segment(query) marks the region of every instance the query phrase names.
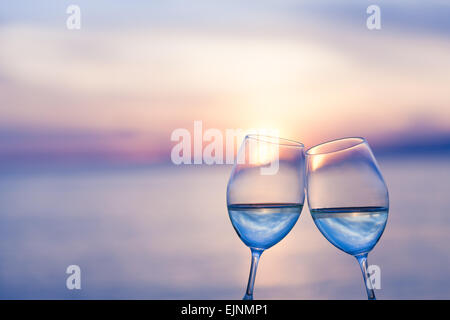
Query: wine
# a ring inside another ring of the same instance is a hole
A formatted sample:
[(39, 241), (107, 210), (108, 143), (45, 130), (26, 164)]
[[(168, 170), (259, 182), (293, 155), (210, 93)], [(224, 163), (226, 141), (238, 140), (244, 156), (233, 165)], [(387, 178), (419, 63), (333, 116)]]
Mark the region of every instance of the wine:
[(229, 215), (234, 228), (243, 242), (251, 248), (262, 249), (267, 249), (276, 244), (286, 236), (296, 223), (303, 207), (301, 204), (284, 203), (282, 204), (234, 204), (228, 206)]
[(384, 231), (388, 216), (388, 208), (382, 207), (351, 207), (347, 208), (331, 208), (311, 209), (311, 214), (316, 225), (325, 237), (329, 241), (338, 248), (352, 255), (356, 255), (369, 252), (376, 244)]

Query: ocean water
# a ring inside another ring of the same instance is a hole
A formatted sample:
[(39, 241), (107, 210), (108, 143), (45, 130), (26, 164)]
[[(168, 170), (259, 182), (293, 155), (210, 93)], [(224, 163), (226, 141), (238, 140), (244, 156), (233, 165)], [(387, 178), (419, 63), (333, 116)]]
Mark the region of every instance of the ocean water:
[[(237, 237), (229, 218), (226, 203), (226, 187), (231, 166), (173, 166), (167, 165), (135, 169), (25, 170), (3, 170), (0, 176), (0, 299), (56, 298), (61, 299), (240, 299), (247, 281), (250, 258), (249, 248)], [(377, 158), (390, 192), (389, 220), (383, 235), (369, 256), (369, 263), (381, 267), (381, 289), (376, 291), (378, 299), (413, 299), (450, 298), (450, 184), (450, 157), (397, 157)], [(284, 239), (262, 255), (255, 286), (255, 299), (366, 299), (359, 267), (354, 258), (332, 246), (317, 229), (308, 211), (305, 207), (298, 222)], [(66, 285), (66, 267), (74, 264), (81, 267), (81, 290), (67, 290)]]

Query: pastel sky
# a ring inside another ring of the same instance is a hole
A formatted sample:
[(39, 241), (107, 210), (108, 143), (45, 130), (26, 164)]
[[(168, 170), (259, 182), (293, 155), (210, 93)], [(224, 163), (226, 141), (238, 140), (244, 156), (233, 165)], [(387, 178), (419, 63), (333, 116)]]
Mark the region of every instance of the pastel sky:
[[(278, 129), (281, 136), (300, 140), (307, 145), (343, 136), (365, 136), (382, 144), (398, 138), (450, 136), (450, 3), (446, 1), (376, 1), (381, 8), (382, 30), (370, 31), (366, 27), (368, 1), (307, 1), (225, 1), (221, 3), (208, 1), (155, 1), (20, 1), (0, 4), (0, 154), (12, 156), (56, 154), (85, 157), (104, 154), (148, 161), (165, 161), (173, 145), (169, 134), (178, 127), (192, 130), (194, 120), (202, 120), (205, 128), (259, 128)], [(66, 7), (74, 2), (80, 6), (82, 15), (82, 30), (71, 31), (66, 28)]]

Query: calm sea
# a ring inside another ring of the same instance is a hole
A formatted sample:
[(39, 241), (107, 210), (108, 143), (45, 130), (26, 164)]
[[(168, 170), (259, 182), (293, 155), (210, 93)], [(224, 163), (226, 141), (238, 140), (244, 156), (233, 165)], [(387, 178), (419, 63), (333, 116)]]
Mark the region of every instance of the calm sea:
[[(139, 169), (41, 170), (0, 174), (0, 299), (54, 298), (59, 299), (240, 299), (243, 295), (249, 271), (250, 253), (235, 233), (229, 220), (226, 207), (226, 186), (231, 166), (157, 166)], [(369, 263), (381, 267), (381, 289), (376, 292), (379, 299), (406, 298), (450, 298), (450, 157), (392, 157), (378, 159), (390, 193), (390, 211), (386, 231), (369, 257)], [(359, 268), (355, 259), (332, 246), (315, 227), (306, 205), (297, 224), (286, 238), (263, 254), (256, 281), (255, 299), (365, 299), (365, 292)], [(81, 266), (81, 290), (67, 290), (66, 285), (66, 267), (73, 264)]]

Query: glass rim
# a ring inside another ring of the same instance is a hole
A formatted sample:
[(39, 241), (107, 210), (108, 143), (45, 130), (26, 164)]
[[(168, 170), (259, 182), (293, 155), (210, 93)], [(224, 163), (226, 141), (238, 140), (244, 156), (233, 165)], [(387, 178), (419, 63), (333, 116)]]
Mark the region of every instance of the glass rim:
[[(360, 137), (343, 137), (345, 138), (340, 138), (327, 141), (314, 146), (306, 150), (306, 155), (309, 156), (322, 155), (335, 153), (351, 149), (367, 142), (366, 138)], [(354, 139), (358, 141), (354, 144), (340, 148), (335, 149), (331, 151), (323, 152), (311, 153), (314, 149), (325, 146), (325, 145), (343, 141), (348, 140), (352, 140), (350, 139)]]
[(288, 147), (299, 148), (303, 148), (305, 147), (303, 143), (294, 140), (277, 137), (273, 136), (256, 134), (250, 134), (246, 135), (245, 139), (251, 139), (264, 142)]

